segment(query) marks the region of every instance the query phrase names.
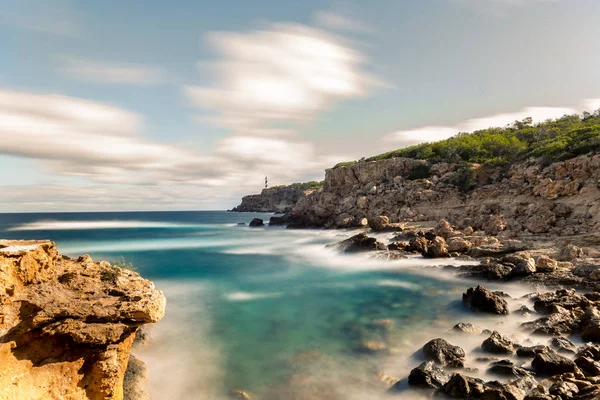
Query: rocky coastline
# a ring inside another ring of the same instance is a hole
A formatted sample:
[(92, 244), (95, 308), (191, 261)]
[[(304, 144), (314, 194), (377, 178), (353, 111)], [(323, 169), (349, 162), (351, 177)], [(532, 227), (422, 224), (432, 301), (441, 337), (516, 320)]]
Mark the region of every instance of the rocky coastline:
[(47, 241), (0, 241), (0, 399), (106, 399), (141, 398), (141, 384), (145, 369), (143, 362), (129, 355), (141, 325), (157, 323), (164, 316), (166, 299), (162, 293), (155, 289), (153, 283), (141, 277), (135, 272), (104, 261), (95, 262), (87, 254), (75, 259), (59, 254), (54, 243)]
[[(495, 317), (488, 322), (492, 328), (478, 327), (467, 320), (447, 329), (450, 333), (445, 337), (432, 338), (422, 349), (415, 349), (422, 362), (413, 369), (407, 377), (393, 377), (386, 372), (384, 376), (390, 392), (405, 396), (414, 396), (415, 390), (424, 398), (498, 399), (525, 400), (600, 399), (600, 344), (600, 311), (600, 260), (598, 250), (600, 237), (586, 234), (578, 239), (587, 246), (579, 247), (561, 239), (535, 238), (520, 239), (499, 237), (469, 227), (461, 230), (442, 219), (433, 227), (427, 223), (390, 223), (382, 216), (368, 220), (369, 229), (331, 246), (345, 253), (371, 252), (373, 257), (396, 259), (421, 255), (428, 258), (457, 258), (471, 261), (463, 265), (442, 267), (450, 273), (475, 279), (481, 283), (465, 290), (461, 301), (474, 315), (487, 314)], [(513, 299), (509, 293), (491, 291), (485, 288), (486, 282), (521, 282), (531, 285), (534, 292)], [(471, 343), (480, 343), (469, 353), (449, 341), (461, 337)], [(508, 321), (502, 321), (511, 314), (524, 315), (529, 319), (514, 326)], [(386, 244), (375, 236), (382, 232), (393, 233), (392, 239)], [(478, 376), (494, 377), (486, 381)]]
[[(425, 398), (500, 399), (521, 400), (600, 399), (600, 320), (600, 154), (593, 153), (553, 163), (536, 158), (499, 168), (471, 164), (470, 175), (464, 178), (464, 165), (398, 158), (356, 163), (327, 170), (323, 187), (298, 201), (284, 217), (271, 217), (268, 225), (286, 225), (291, 228), (360, 229), (351, 238), (330, 246), (341, 252), (369, 252), (375, 257), (393, 260), (408, 257), (451, 258), (468, 261), (463, 265), (449, 265), (443, 270), (456, 276), (472, 278), (480, 283), (465, 289), (462, 302), (474, 315), (487, 314), (493, 315), (493, 328), (477, 327), (467, 320), (449, 328), (449, 338), (433, 338), (421, 349), (415, 349), (423, 362), (413, 368), (408, 376), (393, 377), (393, 370), (379, 374), (391, 392), (411, 399), (415, 389)], [(510, 293), (492, 292), (484, 287), (487, 282), (519, 282), (531, 286), (532, 293), (512, 299)], [(469, 353), (449, 341), (458, 334), (468, 336), (468, 342), (479, 344)], [(503, 322), (510, 315), (525, 315), (528, 319), (515, 327)], [(385, 351), (385, 345), (372, 345), (363, 348), (370, 353)], [(426, 171), (426, 177), (413, 175), (415, 170)], [(382, 233), (393, 239), (384, 242)]]

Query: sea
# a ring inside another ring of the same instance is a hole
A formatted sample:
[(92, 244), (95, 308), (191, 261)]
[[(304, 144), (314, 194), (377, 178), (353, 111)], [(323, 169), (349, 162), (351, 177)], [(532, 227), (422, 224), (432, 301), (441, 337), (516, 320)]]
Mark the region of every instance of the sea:
[[(272, 400), (361, 399), (388, 399), (390, 383), (407, 376), (420, 361), (419, 347), (434, 337), (450, 337), (455, 343), (475, 349), (484, 338), (467, 338), (450, 332), (457, 322), (475, 322), (490, 328), (503, 323), (494, 317), (474, 316), (461, 304), (461, 294), (476, 282), (457, 278), (451, 269), (441, 266), (466, 263), (453, 259), (427, 260), (417, 256), (399, 260), (375, 258), (372, 254), (341, 254), (328, 245), (357, 234), (357, 230), (295, 230), (268, 226), (251, 228), (247, 225), (254, 217), (268, 221), (270, 214), (211, 211), (183, 212), (129, 212), (0, 214), (0, 239), (51, 239), (62, 253), (73, 257), (88, 253), (94, 260), (126, 260), (144, 277), (153, 281), (168, 299), (163, 321), (145, 328), (150, 340), (133, 352), (148, 365), (147, 391), (151, 399), (182, 399), (221, 400), (241, 398)], [(420, 392), (402, 392), (400, 399), (422, 398)], [(514, 285), (511, 294), (524, 294), (526, 289)], [(391, 234), (378, 236), (383, 241), (391, 240)]]

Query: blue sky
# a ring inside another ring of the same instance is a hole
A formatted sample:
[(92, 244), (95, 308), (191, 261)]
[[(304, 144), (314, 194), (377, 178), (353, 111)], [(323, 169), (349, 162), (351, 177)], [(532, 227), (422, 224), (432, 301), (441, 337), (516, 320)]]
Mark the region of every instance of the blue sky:
[(3, 211), (136, 210), (161, 209), (224, 209), (234, 206), (241, 195), (259, 191), (265, 174), (274, 185), (323, 177), (323, 170), (337, 162), (371, 155), (418, 142), (444, 138), (457, 132), (506, 123), (525, 116), (543, 119), (600, 107), (600, 53), (596, 50), (599, 33), (600, 2), (592, 0), (443, 0), (348, 2), (298, 1), (100, 1), (0, 0), (0, 164), (3, 174), (0, 202)]

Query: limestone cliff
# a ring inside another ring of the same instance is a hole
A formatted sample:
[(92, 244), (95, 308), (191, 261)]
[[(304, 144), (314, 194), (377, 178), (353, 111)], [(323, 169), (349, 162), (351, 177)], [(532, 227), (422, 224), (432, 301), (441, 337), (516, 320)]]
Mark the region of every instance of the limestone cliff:
[(164, 314), (165, 300), (162, 292), (155, 290), (153, 283), (140, 277), (136, 272), (119, 268), (106, 262), (95, 262), (87, 255), (74, 259), (59, 255), (54, 243), (47, 241), (0, 241), (0, 399), (123, 399), (123, 380), (136, 330), (143, 324), (158, 322)]
[(290, 211), (295, 206), (298, 201), (314, 191), (314, 189), (308, 189), (288, 186), (263, 189), (260, 194), (244, 196), (241, 204), (231, 210), (234, 212), (276, 212), (281, 213)]
[[(516, 163), (504, 168), (496, 168), (474, 165), (465, 170), (465, 164), (432, 163), (408, 158), (394, 158), (327, 169), (323, 188), (300, 201), (281, 221), (293, 227), (319, 227), (334, 228), (364, 225), (364, 219), (382, 215), (389, 217), (390, 222), (436, 220), (447, 217), (456, 225), (498, 230), (507, 235), (516, 233), (547, 234), (574, 234), (600, 231), (600, 154), (590, 154), (547, 165), (538, 160)], [(414, 173), (420, 169), (426, 171), (427, 178), (415, 179)], [(469, 179), (473, 185), (464, 188)]]

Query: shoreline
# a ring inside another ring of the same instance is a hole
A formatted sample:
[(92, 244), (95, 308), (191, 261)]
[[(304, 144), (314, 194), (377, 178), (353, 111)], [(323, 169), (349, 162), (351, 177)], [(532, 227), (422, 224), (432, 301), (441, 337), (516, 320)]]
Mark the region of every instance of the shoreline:
[[(448, 244), (456, 250), (453, 255), (473, 262), (462, 265), (449, 265), (442, 268), (449, 275), (472, 280), (476, 284), (471, 289), (483, 292), (484, 301), (520, 303), (522, 307), (504, 310), (506, 314), (527, 316), (530, 320), (497, 328), (497, 332), (473, 327), (470, 320), (477, 320), (482, 311), (465, 299), (467, 292), (463, 294), (463, 304), (476, 310), (471, 318), (465, 318), (463, 330), (457, 337), (458, 325), (448, 328), (450, 332), (431, 339), (422, 349), (414, 348), (413, 360), (418, 362), (407, 376), (391, 377), (385, 373), (387, 383), (395, 381), (388, 390), (411, 396), (418, 390), (426, 398), (440, 395), (455, 398), (469, 398), (530, 400), (555, 399), (600, 399), (600, 347), (585, 345), (590, 341), (600, 341), (600, 284), (581, 275), (586, 272), (596, 278), (594, 271), (600, 267), (599, 252), (594, 248), (600, 241), (599, 235), (574, 235), (568, 238), (534, 235), (518, 238), (496, 240), (496, 236), (482, 234), (476, 239), (481, 245), (476, 247), (467, 241), (474, 238), (454, 228), (445, 220), (440, 220), (433, 229), (431, 222), (404, 224), (384, 224), (372, 230), (372, 238), (365, 234), (366, 229), (337, 245), (342, 252), (371, 252), (395, 259), (415, 252), (437, 260), (449, 256)], [(513, 282), (529, 289), (526, 295), (515, 298), (509, 293), (487, 291), (483, 285), (489, 284), (502, 286)], [(482, 349), (489, 341), (509, 344), (510, 349)], [(382, 231), (395, 232), (394, 237), (389, 244), (380, 242)], [(446, 358), (458, 352), (461, 367), (449, 364)], [(462, 348), (454, 346), (455, 342), (465, 343), (464, 335), (470, 336), (467, 354)], [(466, 360), (472, 362), (485, 357), (487, 362), (478, 362), (476, 368), (462, 367)], [(550, 343), (562, 343), (572, 347), (566, 357), (562, 348), (558, 348)], [(500, 315), (493, 319), (501, 324), (508, 316)], [(572, 243), (585, 243), (583, 250)], [(574, 290), (588, 292), (581, 295)], [(444, 338), (455, 341), (451, 345)], [(509, 332), (510, 339), (502, 333)], [(482, 375), (481, 368), (488, 369)], [(483, 381), (480, 377), (494, 380)], [(469, 235), (478, 234), (469, 230)], [(491, 314), (502, 314), (492, 310)]]

